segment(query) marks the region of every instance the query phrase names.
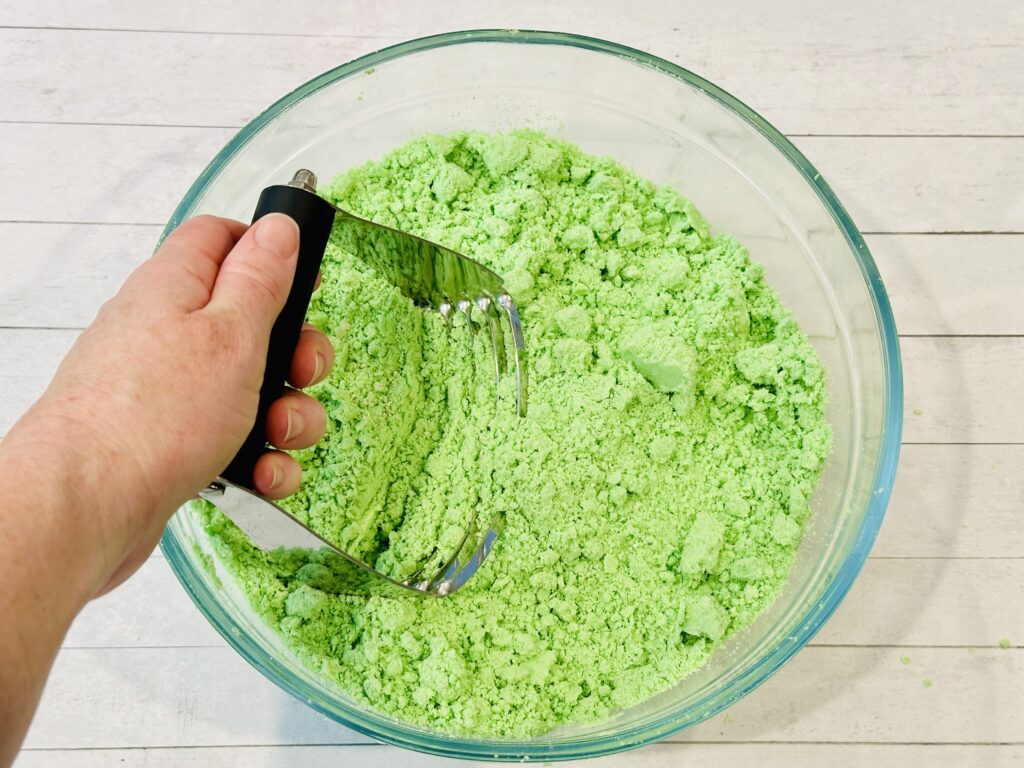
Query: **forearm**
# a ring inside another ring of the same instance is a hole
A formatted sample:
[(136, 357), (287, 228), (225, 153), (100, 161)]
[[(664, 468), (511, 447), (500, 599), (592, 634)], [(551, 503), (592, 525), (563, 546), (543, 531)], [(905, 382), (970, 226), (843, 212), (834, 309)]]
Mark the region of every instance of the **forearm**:
[[(294, 220), (272, 213), (248, 229), (238, 222), (203, 216), (191, 220), (171, 234), (151, 259), (134, 272), (69, 351), (45, 394), (0, 442), (0, 768), (11, 761), (28, 727), (48, 671), (72, 620), (87, 601), (122, 582), (150, 554), (173, 510), (215, 477), (228, 463), (254, 424), (270, 331), (286, 300), (297, 260), (299, 232)], [(327, 416), (319, 402), (305, 394), (288, 390), (269, 407), (265, 437), (282, 450), (308, 448), (323, 435)], [(302, 388), (325, 378), (334, 354), (326, 336), (309, 327), (301, 332), (289, 375), (290, 384)], [(283, 498), (299, 487), (300, 469), (294, 458), (281, 451), (267, 451), (253, 469), (252, 488), (271, 498)]]
[(91, 448), (77, 446), (72, 425), (45, 411), (46, 405), (38, 405), (15, 426), (0, 446), (0, 628), (0, 766), (10, 763), (26, 731), (49, 670), (69, 625), (83, 605), (97, 593), (118, 563), (118, 557), (124, 545), (113, 521), (120, 511), (100, 508), (108, 503), (96, 489), (106, 481), (102, 459), (90, 454)]

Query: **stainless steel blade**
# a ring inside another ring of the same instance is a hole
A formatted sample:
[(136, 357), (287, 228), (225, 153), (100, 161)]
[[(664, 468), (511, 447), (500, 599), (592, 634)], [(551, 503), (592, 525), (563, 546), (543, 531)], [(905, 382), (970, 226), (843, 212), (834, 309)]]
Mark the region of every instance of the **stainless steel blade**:
[(354, 254), (394, 285), (406, 296), (418, 305), (438, 310), (443, 303), (454, 304), (463, 298), (475, 302), (481, 296), (495, 297), (505, 292), (501, 277), (478, 262), (446, 247), (411, 234), (369, 221), (338, 208), (330, 240), (348, 252)]
[(201, 499), (211, 502), (240, 529), (256, 546), (265, 551), (300, 549), (319, 552), (321, 561), (330, 568), (337, 578), (338, 593), (361, 595), (408, 596), (413, 592), (438, 596), (447, 595), (459, 588), (475, 573), (493, 546), (503, 521), (497, 517), (483, 532), (472, 526), (458, 548), (438, 571), (430, 575), (417, 574), (403, 582), (393, 579), (339, 549), (310, 529), (283, 508), (251, 490), (221, 478), (217, 479), (198, 494)]

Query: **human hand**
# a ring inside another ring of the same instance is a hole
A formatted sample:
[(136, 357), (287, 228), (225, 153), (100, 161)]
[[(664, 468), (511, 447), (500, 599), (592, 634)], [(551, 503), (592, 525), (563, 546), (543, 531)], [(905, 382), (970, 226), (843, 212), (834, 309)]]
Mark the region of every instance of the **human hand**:
[[(51, 451), (72, 451), (80, 466), (81, 493), (94, 495), (96, 524), (104, 527), (113, 565), (101, 591), (111, 588), (133, 572), (155, 545), (170, 514), (225, 469), (254, 423), (270, 330), (287, 297), (296, 263), (299, 231), (289, 217), (271, 213), (249, 228), (235, 221), (208, 216), (195, 217), (171, 233), (154, 256), (138, 268), (75, 343), (43, 396), (8, 436), (15, 441), (22, 432)], [(270, 444), (283, 449), (307, 448), (322, 437), (327, 422), (323, 406), (312, 397), (289, 389), (268, 411), (266, 432)], [(333, 349), (324, 334), (307, 326), (301, 333), (288, 380), (296, 388), (324, 379), (333, 361)], [(297, 490), (301, 475), (297, 462), (287, 454), (272, 450), (261, 457), (254, 470), (253, 487), (268, 498), (281, 498)]]

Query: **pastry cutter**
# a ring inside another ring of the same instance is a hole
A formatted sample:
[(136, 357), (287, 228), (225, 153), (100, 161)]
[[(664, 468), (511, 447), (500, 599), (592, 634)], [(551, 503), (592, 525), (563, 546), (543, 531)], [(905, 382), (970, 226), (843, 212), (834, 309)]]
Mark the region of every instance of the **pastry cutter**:
[[(511, 357), (515, 378), (515, 409), (523, 417), (527, 406), (526, 353), (518, 311), (500, 276), (475, 261), (442, 245), (370, 221), (338, 208), (316, 194), (316, 176), (302, 168), (287, 185), (272, 185), (261, 192), (253, 221), (275, 211), (294, 218), (300, 229), (298, 263), (291, 291), (271, 333), (255, 425), (230, 465), (199, 496), (218, 508), (262, 550), (297, 549), (325, 550), (324, 559), (341, 582), (341, 591), (353, 594), (403, 595), (412, 592), (437, 596), (452, 594), (473, 575), (490, 552), (503, 522), (500, 514), (483, 526), (473, 521), (459, 544), (439, 569), (422, 568), (403, 580), (394, 579), (335, 546), (272, 501), (252, 490), (254, 464), (267, 449), (265, 425), (269, 405), (281, 395), (328, 241), (361, 259), (417, 305), (440, 313), (449, 327), (455, 314), (463, 314), (471, 329), (486, 327), (490, 341), (496, 378), (500, 381)], [(507, 324), (512, 345), (505, 342)]]

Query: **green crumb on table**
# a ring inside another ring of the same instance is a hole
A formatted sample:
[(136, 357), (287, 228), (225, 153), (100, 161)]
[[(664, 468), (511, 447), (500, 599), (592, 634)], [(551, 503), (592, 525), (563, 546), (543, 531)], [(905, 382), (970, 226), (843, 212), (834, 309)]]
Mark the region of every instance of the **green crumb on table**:
[(1004, 638), (999, 641), (999, 646), (1004, 649), (1010, 649), (1010, 642), (1008, 638)]
[(927, 678), (923, 680), (922, 681), (922, 686), (925, 688), (931, 688), (934, 684), (932, 680)]
[(923, 414), (923, 410), (920, 408), (914, 408), (913, 410), (913, 414), (917, 416), (921, 416)]
[(303, 487), (284, 504), (315, 530), (388, 574), (408, 575), (436, 550), (455, 547), (470, 521), (503, 513), (506, 523), (491, 555), (467, 586), (448, 598), (364, 598), (341, 594), (330, 561), (310, 552), (262, 553), (213, 508), (198, 511), (218, 558), (235, 577), (256, 611), (310, 670), (364, 705), (404, 721), (452, 734), (515, 738), (605, 719), (664, 690), (704, 665), (717, 647), (760, 615), (780, 593), (811, 515), (809, 503), (831, 445), (824, 371), (814, 350), (744, 247), (727, 234), (715, 234), (692, 203), (616, 164), (540, 132), (519, 131), (497, 136), (474, 133), (423, 136), (333, 180), (321, 193), (355, 214), (443, 243), (502, 273), (519, 305), (530, 359), (529, 415), (517, 418), (507, 390), (497, 408), (487, 340), (415, 307), (361, 261), (330, 244), (307, 319), (331, 338), (337, 360), (326, 381), (309, 390), (327, 406), (328, 432), (321, 444), (296, 454), (303, 466)]
[(900, 660), (901, 664), (906, 665), (910, 665), (911, 661), (910, 657), (906, 655), (901, 655)]

